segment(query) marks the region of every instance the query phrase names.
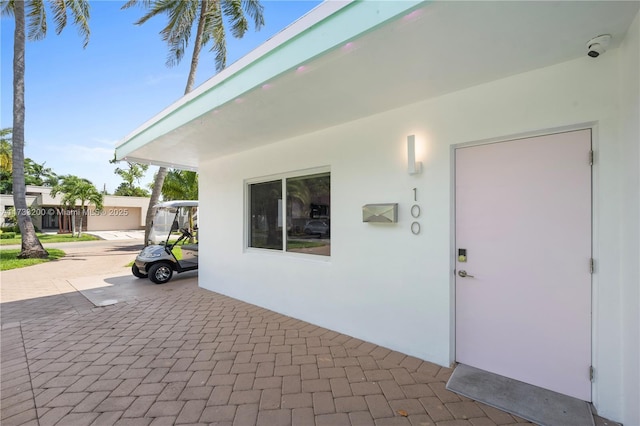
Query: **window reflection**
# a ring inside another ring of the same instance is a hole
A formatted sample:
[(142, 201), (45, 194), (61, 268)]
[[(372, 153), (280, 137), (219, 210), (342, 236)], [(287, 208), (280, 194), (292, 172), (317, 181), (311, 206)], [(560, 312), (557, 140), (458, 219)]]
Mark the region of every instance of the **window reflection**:
[(249, 185), (249, 194), (251, 207), (250, 212), (250, 237), (249, 246), (259, 248), (282, 250), (283, 245), (282, 238), (282, 182), (279, 180), (270, 182), (254, 184)]
[(287, 179), (286, 183), (287, 197), (287, 251), (330, 256), (330, 173), (324, 173), (315, 175)]

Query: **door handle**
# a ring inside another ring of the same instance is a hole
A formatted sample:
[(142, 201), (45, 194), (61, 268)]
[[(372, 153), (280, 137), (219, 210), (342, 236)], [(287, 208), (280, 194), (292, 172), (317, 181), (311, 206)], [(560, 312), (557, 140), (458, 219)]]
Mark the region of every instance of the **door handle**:
[(473, 278), (475, 276), (471, 275), (468, 275), (466, 271), (464, 270), (459, 270), (458, 273), (459, 276), (464, 278), (465, 277), (469, 277)]

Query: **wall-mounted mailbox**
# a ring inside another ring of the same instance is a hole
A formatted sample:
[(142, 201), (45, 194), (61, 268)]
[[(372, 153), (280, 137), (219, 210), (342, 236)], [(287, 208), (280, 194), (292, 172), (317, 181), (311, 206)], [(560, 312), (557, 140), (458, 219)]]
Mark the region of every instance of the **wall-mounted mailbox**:
[(397, 223), (398, 211), (398, 203), (387, 203), (385, 204), (367, 204), (362, 207), (363, 217), (363, 222), (392, 223)]

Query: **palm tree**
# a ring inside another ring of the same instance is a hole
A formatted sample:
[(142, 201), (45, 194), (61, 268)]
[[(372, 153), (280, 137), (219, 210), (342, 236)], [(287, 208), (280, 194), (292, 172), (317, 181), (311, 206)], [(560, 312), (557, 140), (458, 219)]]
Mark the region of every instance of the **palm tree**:
[[(68, 209), (73, 209), (76, 213), (73, 215), (76, 219), (72, 223), (73, 228), (77, 229), (77, 234), (79, 238), (82, 234), (82, 226), (83, 218), (87, 215), (88, 207), (93, 204), (97, 212), (103, 209), (103, 195), (89, 180), (72, 175), (60, 176), (60, 183), (52, 188), (51, 193), (54, 197), (59, 194), (62, 194), (62, 204)], [(73, 236), (76, 230), (72, 230)]]
[(24, 168), (25, 170), (25, 185), (46, 186), (54, 186), (58, 176), (49, 167), (45, 167), (46, 162), (39, 164), (29, 158), (25, 158)]
[(162, 195), (164, 200), (198, 200), (198, 174), (192, 171), (178, 170), (170, 170), (166, 176), (162, 190)]
[[(4, 16), (13, 14), (15, 21), (13, 71), (13, 135), (12, 139), (13, 183), (13, 195), (14, 203), (18, 216), (18, 224), (21, 232), (22, 244), (19, 258), (39, 258), (48, 257), (48, 253), (43, 247), (36, 234), (35, 229), (30, 217), (27, 213), (26, 190), (24, 171), (25, 87), (25, 64), (26, 36), (31, 40), (39, 40), (45, 37), (47, 29), (47, 21), (45, 0), (3, 0), (0, 4), (0, 13)], [(89, 0), (76, 0), (74, 1), (50, 1), (56, 27), (57, 35), (63, 30), (67, 22), (67, 9), (70, 10), (74, 23), (84, 37), (83, 47), (87, 45), (90, 33), (88, 24), (89, 16)], [(28, 23), (25, 18), (25, 9), (28, 9)]]
[(0, 130), (0, 194), (10, 194), (12, 187), (12, 142), (11, 138), (12, 128), (5, 128)]
[[(178, 170), (177, 169), (168, 171), (162, 190), (162, 195), (164, 200), (198, 200), (198, 174), (193, 171)], [(188, 220), (190, 233), (194, 228), (194, 215), (198, 208), (190, 208), (188, 212)], [(189, 238), (190, 243), (195, 243), (195, 239), (193, 236)]]
[(11, 173), (12, 169), (12, 142), (11, 138), (12, 128), (5, 128), (0, 130), (0, 166), (2, 170)]
[[(256, 31), (264, 25), (263, 8), (259, 0), (129, 0), (122, 8), (128, 8), (136, 4), (142, 3), (149, 11), (135, 23), (139, 26), (156, 15), (167, 14), (169, 19), (167, 26), (160, 33), (163, 40), (167, 42), (170, 52), (167, 62), (168, 66), (176, 65), (181, 61), (188, 46), (193, 27), (196, 26), (196, 31), (190, 69), (185, 90), (185, 95), (193, 89), (201, 49), (209, 43), (213, 43), (210, 50), (215, 53), (216, 72), (222, 70), (226, 65), (226, 35), (224, 17), (230, 24), (230, 33), (237, 38), (242, 38), (248, 29), (249, 25), (245, 13), (253, 20)], [(160, 166), (155, 178), (146, 218), (145, 231), (145, 245), (147, 243), (154, 213), (153, 207), (158, 203), (168, 169)]]
[(140, 164), (129, 162), (127, 162), (128, 169), (116, 168), (114, 173), (120, 176), (125, 181), (121, 183), (115, 191), (113, 195), (124, 196), (148, 197), (149, 195), (148, 191), (138, 186), (141, 178), (142, 178), (148, 169), (149, 165), (145, 164)]

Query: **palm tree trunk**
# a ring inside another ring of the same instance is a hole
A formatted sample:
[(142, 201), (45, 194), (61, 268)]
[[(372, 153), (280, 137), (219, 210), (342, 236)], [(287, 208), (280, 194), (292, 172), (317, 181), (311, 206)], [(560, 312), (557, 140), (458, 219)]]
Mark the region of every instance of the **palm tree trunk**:
[[(201, 9), (197, 28), (189, 74), (184, 94), (186, 94), (193, 90), (199, 59), (199, 54), (201, 50), (202, 38), (204, 30), (204, 21), (203, 16), (207, 9), (208, 0), (201, 1)], [(156, 175), (150, 199), (145, 222), (145, 228), (144, 245), (147, 247), (152, 223), (155, 212), (153, 207), (158, 203), (167, 173), (168, 169), (160, 166)]]
[(204, 31), (204, 25), (205, 21), (204, 16), (208, 8), (209, 0), (203, 0), (201, 3), (201, 7), (194, 44), (194, 49), (192, 55), (189, 75), (188, 76), (187, 84), (185, 88), (185, 94), (189, 93), (193, 88), (195, 81), (196, 74), (199, 61), (199, 56), (202, 45), (202, 38)]
[(81, 205), (80, 210), (79, 221), (78, 219), (79, 225), (77, 229), (78, 231), (78, 238), (80, 238), (82, 234), (83, 224), (85, 213), (85, 209), (84, 205)]
[(160, 167), (157, 173), (155, 178), (151, 196), (146, 216), (145, 226), (144, 245), (147, 246), (149, 241), (149, 237), (152, 223), (155, 212), (153, 207), (158, 203), (164, 181), (168, 171), (166, 167)]
[(12, 152), (13, 160), (13, 198), (21, 234), (22, 243), (19, 258), (48, 258), (48, 253), (44, 248), (37, 237), (34, 226), (27, 210), (24, 168), (24, 142), (25, 108), (24, 98), (25, 86), (24, 82), (25, 68), (25, 2), (16, 0), (14, 6), (15, 25), (13, 70), (14, 74), (13, 83), (13, 148)]
[(68, 216), (68, 211), (67, 207), (64, 207), (64, 215), (62, 219), (63, 221), (63, 233), (68, 233), (69, 231)]

